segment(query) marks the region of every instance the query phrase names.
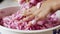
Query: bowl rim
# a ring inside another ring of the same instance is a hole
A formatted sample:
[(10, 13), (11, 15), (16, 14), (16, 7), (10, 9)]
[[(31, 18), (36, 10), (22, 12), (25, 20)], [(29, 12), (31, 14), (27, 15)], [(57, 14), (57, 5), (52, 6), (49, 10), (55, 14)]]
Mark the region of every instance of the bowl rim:
[[(25, 33), (37, 33), (49, 31), (56, 29), (60, 27), (60, 25), (50, 28), (41, 30), (22, 30), (12, 29), (4, 27), (0, 25), (0, 28), (4, 29), (4, 30), (16, 32)], [(17, 6), (8, 6), (10, 7), (5, 7), (0, 9), (0, 10), (3, 9), (14, 7), (19, 7)]]
[(0, 28), (8, 31), (16, 32), (20, 33), (18, 32), (23, 33), (39, 33), (49, 31), (56, 29), (60, 27), (60, 25), (50, 28), (41, 30), (22, 30), (12, 29), (4, 27), (0, 25)]

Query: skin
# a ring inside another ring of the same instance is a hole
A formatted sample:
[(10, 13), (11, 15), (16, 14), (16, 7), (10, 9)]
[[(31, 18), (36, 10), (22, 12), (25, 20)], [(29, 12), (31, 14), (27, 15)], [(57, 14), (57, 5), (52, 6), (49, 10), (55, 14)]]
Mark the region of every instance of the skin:
[(26, 16), (30, 15), (37, 10), (38, 10), (36, 6), (33, 6), (33, 7), (27, 10), (24, 10), (24, 16)]
[(49, 0), (45, 2), (44, 2), (41, 7), (41, 11), (37, 16), (39, 17), (35, 20), (43, 19), (46, 18), (47, 15), (51, 13), (53, 13), (57, 10), (60, 9), (60, 0), (51, 0), (53, 1)]
[[(38, 8), (35, 6), (31, 7), (30, 9), (24, 10), (24, 14), (23, 12), (24, 15), (22, 15), (27, 17), (22, 19), (23, 21), (27, 21), (32, 19), (37, 15), (40, 13), (40, 8)], [(30, 11), (30, 12), (29, 13), (29, 11)]]
[[(33, 18), (41, 12), (41, 8), (38, 9), (35, 5), (34, 7), (33, 7), (29, 9), (24, 11), (24, 15), (22, 16), (26, 16), (28, 17), (21, 19), (24, 21), (25, 21), (29, 20)], [(43, 0), (42, 2), (44, 2)], [(29, 11), (30, 11), (30, 12), (29, 13)]]
[(32, 15), (30, 15), (23, 19), (23, 21), (26, 21), (34, 17), (36, 18), (34, 19), (31, 21), (28, 23), (31, 24), (33, 20), (34, 20), (37, 22), (39, 20), (46, 18), (47, 15), (51, 13), (53, 13), (57, 10), (60, 9), (60, 0), (46, 0), (48, 1), (44, 1), (41, 6), (42, 7), (37, 10), (36, 9), (36, 13), (35, 11)]

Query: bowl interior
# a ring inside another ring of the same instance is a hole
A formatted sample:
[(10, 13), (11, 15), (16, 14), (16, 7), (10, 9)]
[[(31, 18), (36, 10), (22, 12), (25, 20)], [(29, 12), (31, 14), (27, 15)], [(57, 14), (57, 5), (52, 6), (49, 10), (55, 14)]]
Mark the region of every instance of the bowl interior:
[(18, 6), (14, 7), (9, 7), (0, 9), (0, 18), (3, 17), (8, 16), (12, 14), (17, 12), (19, 8)]
[[(19, 7), (9, 7), (1, 9), (0, 10), (0, 18), (11, 15), (11, 14), (16, 13), (19, 9)], [(6, 28), (2, 26), (0, 26), (0, 28), (4, 29), (4, 30), (17, 32), (28, 33), (32, 33), (43, 32), (48, 31), (59, 28), (60, 26), (60, 25), (52, 28), (41, 30), (35, 30), (31, 31), (27, 30), (29, 31), (23, 30), (18, 30)]]

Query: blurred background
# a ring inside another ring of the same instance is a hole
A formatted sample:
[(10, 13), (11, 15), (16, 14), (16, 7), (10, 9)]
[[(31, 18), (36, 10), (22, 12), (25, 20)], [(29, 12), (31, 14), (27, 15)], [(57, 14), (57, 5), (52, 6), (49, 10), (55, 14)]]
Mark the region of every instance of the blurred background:
[(0, 8), (2, 8), (12, 6), (18, 6), (18, 4), (17, 0), (0, 0)]

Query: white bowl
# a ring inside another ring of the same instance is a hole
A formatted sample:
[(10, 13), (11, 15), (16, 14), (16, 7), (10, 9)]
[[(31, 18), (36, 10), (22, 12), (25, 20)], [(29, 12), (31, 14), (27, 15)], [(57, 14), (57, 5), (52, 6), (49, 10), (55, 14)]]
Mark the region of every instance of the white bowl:
[[(6, 28), (2, 26), (0, 26), (0, 34), (54, 34), (54, 31), (52, 30), (58, 29), (59, 30), (60, 29), (60, 25), (52, 28), (40, 30), (35, 30), (31, 31), (27, 30), (19, 30)], [(16, 12), (16, 11), (20, 8), (16, 6), (14, 7), (9, 7), (5, 8), (7, 7), (0, 9), (0, 14), (1, 16), (0, 17), (4, 17)], [(6, 13), (1, 13), (1, 11), (5, 12)], [(58, 30), (58, 32), (59, 32), (59, 31)], [(56, 31), (56, 33), (57, 33), (57, 32)]]

